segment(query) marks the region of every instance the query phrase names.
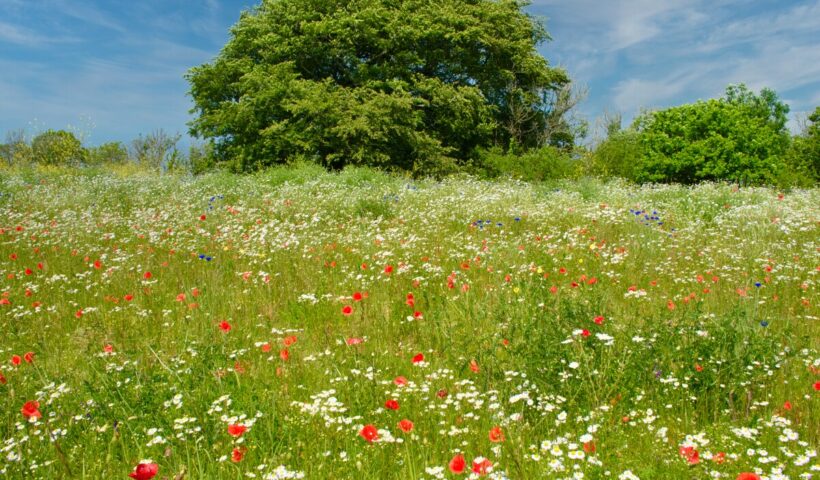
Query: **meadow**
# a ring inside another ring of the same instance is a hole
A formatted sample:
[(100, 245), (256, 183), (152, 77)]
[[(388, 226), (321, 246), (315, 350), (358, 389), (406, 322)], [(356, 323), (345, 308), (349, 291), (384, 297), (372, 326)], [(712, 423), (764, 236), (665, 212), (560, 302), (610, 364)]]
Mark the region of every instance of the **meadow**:
[(819, 189), (782, 191), (710, 183), (689, 187), (588, 180), (535, 183), (455, 177), (439, 181), (409, 179), (360, 168), (331, 173), (304, 167), (272, 169), (251, 175), (212, 173), (201, 176), (23, 171), (0, 175), (0, 477), (14, 479), (244, 479), (535, 479), (804, 479), (820, 477), (820, 332), (817, 283), (820, 272)]

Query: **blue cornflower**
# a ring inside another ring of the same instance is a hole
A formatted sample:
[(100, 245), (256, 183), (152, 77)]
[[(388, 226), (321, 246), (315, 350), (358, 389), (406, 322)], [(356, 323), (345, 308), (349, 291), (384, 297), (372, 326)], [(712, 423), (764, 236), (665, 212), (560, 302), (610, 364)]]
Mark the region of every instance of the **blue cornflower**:
[(768, 321), (764, 320), (760, 322), (761, 327), (768, 327), (769, 323)]
[(756, 282), (755, 285), (755, 287), (759, 287), (757, 288), (761, 287), (762, 283), (761, 285), (761, 282)]

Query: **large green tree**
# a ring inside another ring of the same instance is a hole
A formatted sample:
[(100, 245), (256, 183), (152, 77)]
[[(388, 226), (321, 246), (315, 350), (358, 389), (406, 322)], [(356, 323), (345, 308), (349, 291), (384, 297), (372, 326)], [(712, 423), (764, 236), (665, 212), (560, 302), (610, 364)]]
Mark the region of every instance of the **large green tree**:
[(691, 183), (708, 180), (728, 180), (749, 183), (777, 183), (785, 167), (785, 156), (790, 139), (786, 126), (789, 107), (780, 101), (774, 91), (765, 88), (757, 95), (742, 84), (728, 87), (724, 97), (647, 113), (638, 117), (633, 125), (638, 131), (642, 156), (635, 168), (635, 178), (640, 181)]
[(543, 24), (522, 10), (526, 3), (519, 0), (263, 0), (261, 5), (244, 13), (231, 30), (230, 40), (214, 61), (192, 69), (188, 74), (196, 117), (190, 124), (192, 135), (213, 140), (218, 159), (231, 161), (236, 169), (249, 170), (303, 155), (335, 168), (347, 164), (370, 164), (427, 172), (472, 158), (479, 147), (516, 144), (528, 147), (546, 144), (552, 99), (570, 81), (562, 69), (552, 68), (535, 47), (549, 38)]

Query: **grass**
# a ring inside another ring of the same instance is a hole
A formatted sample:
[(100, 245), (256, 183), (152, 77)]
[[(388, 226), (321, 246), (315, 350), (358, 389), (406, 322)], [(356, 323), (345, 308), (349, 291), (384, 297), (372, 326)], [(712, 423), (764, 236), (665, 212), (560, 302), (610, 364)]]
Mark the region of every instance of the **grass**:
[[(711, 184), (694, 187), (631, 185), (591, 180), (537, 184), (455, 178), (441, 182), (417, 181), (358, 168), (330, 174), (303, 166), (251, 175), (145, 176), (133, 172), (70, 174), (56, 169), (10, 173), (0, 177), (0, 404), (0, 476), (7, 478), (126, 478), (140, 462), (158, 464), (158, 478), (215, 478), (406, 479), (465, 478), (483, 458), (493, 465), (475, 478), (735, 478), (742, 472), (755, 472), (762, 478), (809, 478), (820, 469), (816, 454), (820, 430), (818, 297), (818, 190), (779, 191)], [(459, 454), (467, 460), (464, 474), (453, 474), (448, 465)], [(36, 401), (41, 418), (20, 411), (28, 401)], [(372, 424), (378, 437), (371, 444), (359, 432)], [(414, 424), (408, 433), (397, 425), (405, 418)], [(386, 400), (397, 400), (398, 410), (386, 408)]]

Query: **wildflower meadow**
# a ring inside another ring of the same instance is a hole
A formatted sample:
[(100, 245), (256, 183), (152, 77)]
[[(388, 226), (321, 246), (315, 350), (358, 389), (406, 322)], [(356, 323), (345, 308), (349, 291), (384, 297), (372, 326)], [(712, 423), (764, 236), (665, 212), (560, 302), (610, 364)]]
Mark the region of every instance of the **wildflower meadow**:
[(334, 173), (306, 167), (240, 175), (213, 172), (202, 176), (19, 171), (0, 176), (0, 478), (19, 479), (592, 479), (807, 479), (820, 477), (820, 338), (818, 284), (820, 272), (820, 190), (779, 190), (708, 183), (690, 187), (645, 185), (590, 180), (529, 183), (456, 177), (443, 180), (412, 180), (357, 167)]

